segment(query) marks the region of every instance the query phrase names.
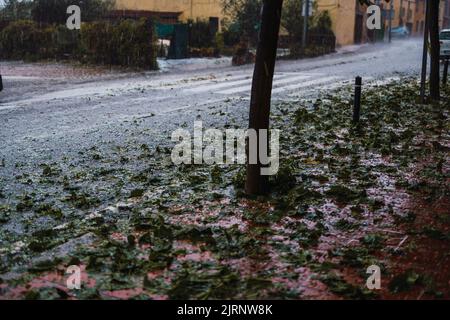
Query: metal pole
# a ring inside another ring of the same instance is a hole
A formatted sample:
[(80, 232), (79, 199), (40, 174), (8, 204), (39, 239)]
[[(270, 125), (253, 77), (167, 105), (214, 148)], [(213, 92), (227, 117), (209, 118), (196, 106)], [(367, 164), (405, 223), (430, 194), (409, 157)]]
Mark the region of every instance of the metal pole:
[(355, 80), (355, 93), (354, 102), (353, 117), (353, 121), (354, 123), (358, 123), (360, 119), (361, 100), (362, 84), (362, 79), (359, 75)]
[(305, 6), (304, 4), (305, 11), (303, 29), (302, 45), (303, 51), (306, 47), (307, 43), (308, 25), (309, 16), (310, 0), (304, 0), (305, 2)]
[(422, 67), (421, 79), (420, 100), (423, 105), (425, 102), (426, 80), (428, 57), (428, 44), (429, 26), (429, 22), (428, 24), (429, 18), (429, 7), (427, 3), (427, 1), (425, 1), (425, 15), (424, 36), (423, 48)]
[(448, 72), (449, 58), (446, 58), (444, 63), (443, 80), (443, 84), (445, 85), (447, 84)]

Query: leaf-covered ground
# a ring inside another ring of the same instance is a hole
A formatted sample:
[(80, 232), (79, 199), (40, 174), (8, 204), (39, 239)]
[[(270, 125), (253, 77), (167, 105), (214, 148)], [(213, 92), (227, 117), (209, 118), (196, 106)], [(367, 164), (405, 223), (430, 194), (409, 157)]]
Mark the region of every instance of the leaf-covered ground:
[[(272, 126), (281, 129), (281, 170), (271, 181), (272, 191), (270, 197), (248, 198), (243, 194), (244, 168), (240, 166), (175, 166), (170, 161), (171, 142), (154, 148), (145, 144), (105, 145), (80, 152), (77, 166), (68, 161), (42, 163), (32, 171), (21, 171), (21, 163), (15, 164), (18, 173), (14, 179), (23, 186), (22, 194), (11, 194), (6, 184), (0, 185), (0, 298), (81, 299), (235, 299), (311, 299), (450, 298), (449, 112), (450, 90), (445, 90), (441, 104), (420, 105), (415, 102), (418, 89), (415, 79), (373, 87), (364, 92), (362, 119), (359, 127), (351, 124), (351, 88), (344, 88), (331, 94), (324, 94), (319, 99), (278, 103), (274, 106)], [(83, 271), (82, 290), (70, 292), (65, 285), (68, 265), (80, 265)], [(369, 291), (366, 287), (366, 268), (376, 264), (382, 269), (382, 290)], [(151, 137), (152, 131), (143, 130), (141, 134)]]

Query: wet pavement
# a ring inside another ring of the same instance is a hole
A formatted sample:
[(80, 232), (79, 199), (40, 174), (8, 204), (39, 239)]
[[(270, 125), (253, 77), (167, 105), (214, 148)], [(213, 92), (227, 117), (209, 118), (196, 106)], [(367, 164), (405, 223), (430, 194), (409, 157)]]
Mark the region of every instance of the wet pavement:
[[(156, 144), (159, 136), (166, 137), (188, 119), (184, 119), (185, 113), (199, 115), (208, 126), (216, 120), (207, 114), (212, 110), (231, 112), (239, 119), (239, 124), (245, 127), (248, 110), (248, 100), (251, 82), (252, 66), (240, 67), (224, 67), (224, 64), (180, 63), (163, 72), (135, 73), (104, 70), (97, 68), (80, 69), (73, 66), (45, 64), (30, 64), (3, 62), (1, 65), (5, 89), (0, 95), (0, 115), (2, 122), (0, 137), (2, 144), (0, 159), (5, 159), (6, 170), (18, 162), (40, 161), (68, 156), (76, 156), (81, 147), (97, 146), (107, 137), (118, 143), (130, 138), (134, 121), (143, 119), (148, 128), (158, 134), (145, 139), (145, 143)], [(324, 57), (297, 61), (281, 61), (277, 62), (273, 100), (295, 100), (316, 96), (319, 92), (329, 90), (352, 82), (355, 76), (361, 75), (365, 81), (385, 80), (404, 74), (418, 74), (420, 57), (420, 41), (396, 42), (391, 47), (386, 45), (364, 46)], [(5, 183), (13, 172), (9, 171), (3, 178)]]

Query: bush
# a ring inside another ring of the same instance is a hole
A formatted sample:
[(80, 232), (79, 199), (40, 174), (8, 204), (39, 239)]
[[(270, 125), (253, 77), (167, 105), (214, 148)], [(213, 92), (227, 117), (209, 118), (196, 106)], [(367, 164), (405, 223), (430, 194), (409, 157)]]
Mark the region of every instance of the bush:
[(53, 35), (54, 48), (55, 58), (68, 58), (70, 57), (75, 58), (81, 56), (81, 49), (80, 45), (81, 35), (79, 31), (74, 30), (70, 30), (63, 25), (60, 25), (55, 28)]
[(309, 30), (307, 41), (307, 46), (304, 51), (300, 42), (294, 41), (289, 43), (290, 55), (291, 58), (314, 57), (335, 52), (336, 44), (336, 38), (332, 30), (314, 27)]
[(116, 65), (152, 69), (157, 69), (157, 63), (156, 59), (157, 53), (156, 35), (154, 33), (155, 28), (153, 22), (143, 19), (138, 21), (130, 20), (123, 20), (115, 24), (105, 21), (88, 23), (84, 23), (80, 31), (70, 31), (64, 25), (54, 26), (53, 25), (40, 28), (35, 22), (26, 20), (13, 22), (0, 32), (0, 51), (3, 59), (23, 59), (27, 60), (48, 59), (64, 59), (68, 57), (90, 63), (110, 65)]
[(192, 57), (216, 57), (220, 56), (221, 50), (223, 49), (224, 43), (222, 35), (220, 33), (216, 33), (216, 30), (212, 30), (209, 21), (199, 20), (199, 19), (195, 21), (191, 20), (188, 21), (189, 31), (189, 55)]
[(38, 28), (37, 24), (31, 21), (25, 20), (20, 20), (11, 23), (1, 31), (0, 36), (0, 49), (3, 59), (15, 59), (19, 58), (32, 59), (36, 59), (49, 53), (51, 45), (51, 28), (42, 29)]
[[(233, 26), (232, 28), (238, 32), (239, 38), (236, 42), (244, 41), (249, 43), (252, 46), (256, 46), (260, 27), (260, 18), (261, 14), (262, 0), (221, 0), (223, 6), (223, 10), (226, 16), (230, 18)], [(226, 29), (231, 30), (231, 25), (225, 24)]]
[(243, 41), (242, 41), (235, 47), (232, 60), (232, 65), (234, 66), (238, 66), (253, 63), (255, 62), (256, 56), (252, 53), (249, 50), (247, 42)]
[(90, 62), (102, 64), (113, 65), (131, 66), (150, 69), (157, 69), (157, 64), (156, 60), (157, 54), (157, 48), (154, 24), (149, 20), (142, 19), (138, 21), (130, 20), (123, 20), (117, 24), (113, 24), (104, 21), (91, 23), (83, 24), (81, 31), (81, 39), (82, 45), (86, 52), (85, 58)]
[(215, 35), (210, 29), (210, 25), (208, 21), (197, 19), (196, 21), (190, 20), (188, 21), (189, 29), (189, 46), (193, 48), (208, 48), (213, 47)]
[(309, 57), (316, 56), (334, 52), (335, 48), (336, 39), (332, 29), (332, 21), (328, 11), (317, 11), (309, 20), (309, 26), (310, 26), (306, 42), (307, 48), (303, 49), (302, 47), (303, 37), (303, 30), (304, 18), (301, 13), (303, 5), (303, 1), (293, 0), (287, 0), (283, 10), (282, 25), (287, 31), (289, 33), (287, 46), (290, 48), (290, 58)]
[(229, 25), (225, 28), (224, 29), (222, 34), (223, 34), (224, 45), (228, 47), (233, 47), (239, 44), (241, 39), (241, 33), (237, 24), (238, 23), (234, 23)]

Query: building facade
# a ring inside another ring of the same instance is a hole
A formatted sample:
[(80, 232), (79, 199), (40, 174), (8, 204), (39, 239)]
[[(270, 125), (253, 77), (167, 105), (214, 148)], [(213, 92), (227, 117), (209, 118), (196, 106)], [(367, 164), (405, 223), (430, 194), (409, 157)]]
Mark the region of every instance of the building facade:
[[(317, 5), (319, 10), (325, 10), (329, 11), (333, 25), (333, 30), (337, 36), (337, 45), (348, 45), (374, 41), (382, 39), (388, 33), (389, 19), (391, 15), (393, 28), (404, 26), (408, 28), (412, 36), (419, 36), (423, 35), (425, 24), (426, 0), (391, 0), (392, 5), (383, 0), (373, 0), (382, 8), (382, 24), (385, 28), (380, 32), (374, 32), (367, 29), (365, 22), (367, 18), (366, 9), (368, 8), (360, 5), (358, 0), (316, 0)], [(440, 0), (440, 28), (450, 28), (450, 0)]]
[[(315, 2), (319, 11), (328, 11), (332, 21), (332, 27), (336, 37), (337, 45), (342, 46), (382, 40), (388, 29), (390, 15), (392, 19), (392, 27), (406, 26), (413, 36), (419, 36), (423, 34), (425, 23), (425, 6), (426, 0), (391, 0), (393, 7), (384, 0), (374, 0), (383, 10), (382, 23), (385, 29), (380, 32), (375, 32), (367, 29), (366, 24), (367, 15), (366, 11), (367, 7), (360, 5), (359, 0), (310, 0)], [(116, 0), (116, 15), (128, 17), (150, 16), (157, 17), (163, 23), (170, 23), (185, 22), (190, 19), (197, 19), (208, 20), (220, 29), (221, 22), (224, 17), (221, 0)], [(440, 28), (450, 28), (450, 0), (441, 0)]]
[(445, 3), (441, 3), (441, 7), (440, 24), (442, 29), (450, 29), (450, 0), (445, 0), (447, 1), (442, 1)]
[(208, 20), (216, 20), (220, 22), (223, 17), (223, 12), (221, 2), (221, 0), (116, 0), (117, 14), (121, 14), (127, 16), (133, 15), (138, 16), (154, 16), (159, 18), (161, 22), (173, 23), (180, 22), (185, 22), (190, 19), (195, 20), (199, 19)]
[[(393, 0), (393, 10), (392, 14), (393, 18), (392, 23), (392, 27), (406, 26), (411, 33), (412, 36), (419, 36), (423, 35), (425, 24), (426, 4), (426, 0)], [(440, 0), (440, 13), (439, 24), (441, 29), (450, 27), (450, 0)], [(385, 6), (388, 11), (390, 6)]]
[[(221, 0), (116, 0), (116, 8), (115, 15), (119, 16), (130, 17), (148, 16), (157, 17), (163, 23), (169, 23), (184, 22), (190, 19), (212, 20), (220, 26), (221, 22), (224, 17)], [(358, 0), (314, 0), (318, 3), (319, 10), (329, 10), (333, 23), (333, 29), (337, 37), (337, 45), (344, 45), (353, 44), (355, 40), (363, 39), (365, 30), (363, 27), (356, 29), (360, 31), (355, 32), (355, 25), (359, 25), (363, 19), (364, 12), (358, 9), (359, 7)]]
[(346, 45), (354, 44), (356, 39), (361, 38), (355, 34), (359, 33), (357, 31), (364, 31), (365, 28), (359, 27), (361, 19), (361, 13), (359, 10), (359, 4), (357, 0), (316, 0), (318, 11), (328, 11), (332, 21), (332, 27), (336, 37), (337, 45), (341, 46)]

